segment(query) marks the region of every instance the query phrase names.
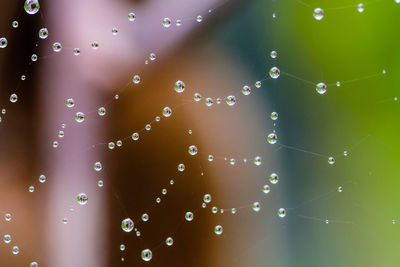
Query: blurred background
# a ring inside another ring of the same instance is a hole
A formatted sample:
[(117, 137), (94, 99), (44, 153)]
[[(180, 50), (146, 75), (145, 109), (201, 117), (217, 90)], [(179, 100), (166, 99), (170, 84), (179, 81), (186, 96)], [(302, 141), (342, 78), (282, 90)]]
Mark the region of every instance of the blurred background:
[[(363, 11), (359, 13), (356, 1), (184, 1), (180, 0), (162, 1), (40, 1), (41, 9), (37, 15), (27, 15), (23, 9), (23, 1), (3, 1), (0, 16), (0, 37), (6, 37), (9, 45), (0, 51), (0, 109), (7, 109), (0, 117), (0, 209), (2, 217), (8, 212), (12, 214), (12, 221), (0, 220), (1, 235), (10, 234), (13, 242), (0, 244), (0, 266), (27, 266), (35, 260), (41, 266), (137, 266), (395, 266), (398, 262), (399, 215), (398, 176), (399, 147), (398, 104), (399, 62), (397, 21), (400, 7), (394, 0), (365, 1)], [(233, 108), (223, 103), (207, 107), (204, 102), (205, 97), (222, 98), (235, 93), (237, 101)], [(121, 220), (131, 217), (141, 235), (121, 231)], [(275, 65), (282, 71), (277, 80), (268, 79), (267, 73)], [(77, 193), (86, 192), (90, 201), (81, 207), (76, 201)], [(147, 247), (154, 252), (150, 262), (142, 261), (140, 252)], [(178, 79), (186, 83), (185, 93), (179, 94), (172, 88)], [(266, 136), (275, 130), (278, 136), (278, 144), (267, 144)], [(327, 92), (323, 95), (317, 94), (314, 83), (327, 83)], [(272, 171), (279, 174), (280, 182), (272, 186), (267, 179)], [(324, 9), (324, 18), (318, 22), (312, 15), (316, 7)], [(50, 29), (47, 40), (38, 39), (38, 30), (43, 27)], [(174, 108), (171, 118), (162, 117), (161, 112), (165, 105)], [(77, 123), (73, 117), (78, 110), (85, 113), (85, 122)], [(213, 201), (201, 209), (203, 195), (210, 193)], [(63, 50), (59, 53), (53, 52), (51, 46), (56, 41), (62, 42)], [(252, 93), (245, 97), (239, 92), (244, 85), (251, 85)], [(186, 151), (194, 143), (200, 151), (194, 158)], [(122, 140), (123, 146), (109, 150), (106, 143)], [(194, 219), (191, 223), (184, 220), (185, 211), (194, 211)], [(160, 22), (166, 17), (172, 18), (172, 25), (165, 29)], [(71, 97), (77, 102), (72, 109), (66, 107), (65, 100)], [(93, 171), (93, 163), (101, 160), (103, 168), (100, 172)], [(261, 210), (255, 213), (250, 206), (255, 201), (261, 202)], [(140, 141), (133, 142), (129, 135), (140, 130)], [(285, 219), (276, 215), (279, 207), (288, 210)], [(219, 236), (214, 233), (215, 225), (223, 225), (224, 233)], [(262, 156), (262, 166), (255, 166), (252, 162), (255, 156)], [(100, 117), (95, 110), (102, 106), (106, 107), (106, 116)], [(134, 74), (140, 75), (142, 81), (135, 86), (131, 81)], [(204, 97), (199, 104), (192, 99), (196, 91)], [(163, 241), (170, 235), (175, 244), (168, 248)], [(127, 18), (129, 12), (136, 12), (136, 21), (130, 22)], [(13, 104), (8, 100), (12, 93), (17, 93), (18, 101)], [(223, 214), (210, 212), (213, 205), (224, 210)], [(21, 253), (13, 256), (11, 248), (18, 244)], [(40, 174), (45, 174), (48, 180), (42, 184), (37, 181)], [(268, 195), (261, 191), (266, 183), (272, 187)], [(32, 53), (40, 55), (37, 62), (29, 63)], [(274, 111), (280, 115), (277, 121), (271, 121), (270, 114)], [(177, 172), (178, 163), (185, 163), (185, 172)], [(140, 221), (143, 213), (149, 213), (149, 222)], [(96, 51), (89, 46), (94, 40), (100, 44)], [(71, 52), (76, 46), (82, 50), (78, 57)], [(277, 59), (269, 57), (272, 50), (278, 51)], [(330, 156), (335, 157), (335, 165), (327, 164)], [(175, 19), (182, 19), (182, 26), (174, 26)], [(120, 30), (115, 37), (111, 32), (113, 26)], [(157, 59), (151, 62), (148, 57), (153, 51)], [(263, 79), (261, 88), (255, 88), (254, 83)], [(195, 19), (200, 13), (204, 20), (199, 24)], [(151, 121), (151, 131), (141, 130)], [(18, 29), (11, 26), (13, 20), (19, 21)], [(62, 139), (57, 136), (60, 129), (66, 133)], [(207, 161), (208, 154), (214, 155), (214, 162)], [(30, 185), (36, 186), (33, 194), (28, 191)], [(228, 164), (231, 157), (237, 161), (235, 165)], [(54, 149), (52, 141), (59, 141), (59, 146)], [(97, 187), (98, 180), (105, 182), (103, 187)], [(118, 249), (122, 243), (126, 246), (125, 252)], [(160, 122), (152, 122), (156, 116), (161, 116)]]

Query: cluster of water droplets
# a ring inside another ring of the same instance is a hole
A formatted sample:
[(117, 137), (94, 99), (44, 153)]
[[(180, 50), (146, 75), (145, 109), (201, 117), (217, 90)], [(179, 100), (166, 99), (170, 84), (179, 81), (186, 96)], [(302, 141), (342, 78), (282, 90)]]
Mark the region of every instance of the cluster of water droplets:
[[(170, 118), (173, 113), (174, 107), (165, 106), (161, 111), (160, 115), (140, 129), (135, 130), (130, 136), (123, 137), (115, 141), (105, 143), (109, 150), (122, 146), (124, 142), (129, 140), (138, 141), (143, 131), (150, 131), (154, 122), (158, 122), (163, 118)], [(273, 66), (265, 69), (266, 77), (255, 82), (254, 86), (244, 85), (240, 90), (242, 96), (250, 96), (253, 89), (260, 89), (264, 81), (268, 79), (277, 80), (282, 74), (291, 75), (280, 71), (279, 67)], [(227, 211), (235, 215), (241, 208), (248, 208), (256, 212), (260, 212), (263, 206), (262, 201), (255, 201), (239, 207), (220, 208), (215, 205), (209, 208), (212, 214), (222, 214)], [(246, 158), (218, 157), (210, 154), (205, 156), (209, 163), (221, 158), (235, 166), (239, 161), (244, 163), (251, 162), (256, 166), (262, 166), (262, 156), (254, 156), (250, 160)], [(204, 97), (204, 104), (209, 107), (224, 102), (229, 106), (235, 106), (239, 97), (233, 93), (225, 97), (214, 98)], [(266, 175), (265, 183), (259, 190), (268, 195), (279, 182), (280, 178), (276, 172), (271, 172)], [(139, 230), (135, 229), (135, 222), (130, 218), (121, 219), (121, 230), (127, 233), (136, 232), (137, 237), (141, 235)], [(30, 15), (34, 15), (39, 12), (40, 6), (38, 0), (26, 0), (24, 6), (26, 13)], [(178, 79), (173, 86), (173, 90), (179, 94), (183, 94), (187, 88), (185, 82)], [(279, 145), (277, 134), (273, 131), (266, 133), (266, 143), (273, 145)], [(153, 250), (145, 247), (141, 252), (141, 260), (150, 262), (153, 257)], [(77, 204), (87, 207), (88, 199), (87, 193), (81, 192), (76, 195)], [(314, 83), (317, 93), (323, 95), (327, 92), (328, 85), (323, 82)], [(187, 147), (189, 156), (198, 156), (201, 146), (192, 144)], [(75, 121), (79, 124), (85, 123), (86, 113), (77, 110), (74, 115)], [(313, 14), (314, 18), (318, 21), (324, 19), (324, 10), (316, 7)], [(195, 221), (195, 211), (188, 211), (181, 217), (187, 222)], [(205, 208), (212, 203), (212, 195), (205, 193), (201, 207)], [(49, 35), (48, 29), (44, 27), (38, 31), (39, 38), (43, 40), (47, 39)], [(51, 44), (53, 52), (60, 53), (63, 49), (61, 42), (57, 41)], [(289, 209), (280, 207), (275, 214), (280, 218), (285, 218)], [(75, 109), (75, 99), (67, 98), (64, 103), (68, 109)], [(106, 105), (101, 105), (97, 110), (98, 117), (102, 117), (107, 115)], [(212, 229), (217, 236), (224, 234), (223, 226), (218, 224)], [(162, 20), (162, 26), (169, 29), (174, 21), (167, 17)], [(131, 80), (133, 85), (138, 85), (141, 81), (140, 74), (134, 74)], [(93, 164), (93, 169), (97, 172), (101, 172), (103, 168), (102, 162), (98, 161)], [(193, 102), (200, 102), (203, 98), (199, 91), (193, 94)], [(156, 53), (150, 53), (146, 58), (145, 65), (156, 59)], [(278, 119), (278, 112), (273, 111), (267, 116), (275, 123)], [(102, 49), (98, 41), (92, 41), (89, 46), (95, 50)], [(0, 37), (0, 48), (6, 48), (8, 44), (6, 37)], [(173, 237), (169, 236), (163, 242), (167, 246), (173, 246), (174, 242)], [(12, 93), (9, 99), (11, 103), (15, 103), (19, 100), (17, 93)], [(63, 138), (65, 134), (65, 124), (62, 124), (61, 128), (57, 134), (59, 138)], [(143, 223), (149, 221), (150, 217), (149, 213), (143, 213), (140, 219)], [(176, 169), (181, 173), (185, 171), (186, 167), (184, 163), (178, 163)], [(12, 239), (10, 234), (4, 234), (3, 241), (7, 244), (11, 243)], [(127, 19), (133, 23), (136, 19), (136, 13), (130, 12)], [(42, 173), (38, 178), (41, 185), (47, 181), (46, 176)], [(204, 14), (191, 19), (199, 23), (204, 21)], [(269, 55), (272, 59), (276, 59), (278, 55), (277, 50), (272, 50)], [(327, 159), (329, 165), (335, 165), (335, 158), (330, 155)], [(12, 247), (12, 254), (19, 254), (20, 248), (16, 245)], [(364, 5), (360, 3), (356, 6), (359, 13), (364, 12)], [(115, 36), (119, 34), (118, 27), (113, 27), (110, 33)], [(35, 62), (41, 58), (36, 54), (31, 54), (31, 61)], [(183, 19), (175, 19), (175, 26), (182, 26)], [(74, 48), (72, 52), (76, 56), (81, 54), (80, 48)], [(11, 221), (12, 215), (8, 213), (3, 216), (7, 222)], [(31, 185), (27, 190), (31, 193), (35, 193), (35, 186)], [(12, 28), (18, 28), (18, 21), (12, 21)], [(104, 182), (98, 179), (97, 186), (103, 188)], [(342, 193), (344, 187), (338, 186), (335, 191)], [(121, 244), (119, 248), (122, 252), (126, 250), (125, 244)], [(162, 188), (161, 195), (167, 195), (167, 188)], [(38, 267), (38, 262), (31, 262), (30, 267)], [(68, 218), (62, 218), (62, 224), (68, 224)], [(53, 147), (58, 148), (58, 141), (53, 141)], [(160, 203), (162, 198), (156, 197), (156, 203)], [(344, 151), (343, 155), (348, 157), (348, 151)], [(341, 86), (342, 82), (336, 82), (337, 87)], [(116, 94), (113, 98), (118, 99), (120, 95)], [(25, 75), (21, 75), (21, 80), (25, 80)], [(170, 185), (174, 185), (174, 180), (170, 180)], [(210, 8), (206, 15), (212, 12)], [(7, 113), (4, 108), (2, 114)], [(324, 220), (327, 225), (329, 220)], [(274, 12), (273, 18), (277, 17)]]

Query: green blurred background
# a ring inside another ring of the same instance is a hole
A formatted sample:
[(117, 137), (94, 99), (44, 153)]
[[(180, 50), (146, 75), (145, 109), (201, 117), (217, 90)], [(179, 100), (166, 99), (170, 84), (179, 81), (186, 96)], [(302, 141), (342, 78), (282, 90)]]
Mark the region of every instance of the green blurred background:
[[(259, 79), (274, 65), (283, 71), (314, 83), (325, 82), (328, 86), (326, 94), (320, 96), (312, 85), (281, 74), (277, 81), (269, 80), (262, 86), (262, 98), (265, 106), (272, 105), (279, 114), (278, 127), (279, 143), (328, 156), (334, 156), (337, 162), (332, 166), (328, 165), (327, 158), (284, 148), (280, 149), (276, 154), (284, 165), (281, 175), (285, 177), (280, 183), (284, 195), (279, 207), (296, 207), (288, 212), (281, 246), (272, 266), (396, 266), (400, 259), (398, 252), (399, 224), (399, 137), (399, 108), (396, 100), (399, 90), (399, 31), (400, 5), (391, 0), (386, 1), (364, 2), (364, 12), (358, 12), (356, 1), (306, 1), (311, 8), (294, 1), (256, 1), (242, 5), (235, 13), (223, 32), (216, 38), (234, 51), (241, 63), (251, 69), (254, 79)], [(259, 261), (247, 266), (270, 266), (268, 262), (273, 258), (262, 246), (257, 246)], [(324, 8), (324, 17), (320, 22), (313, 18), (313, 8)], [(269, 52), (277, 49), (278, 58), (270, 59)], [(372, 75), (377, 76), (350, 82), (344, 82)], [(343, 193), (335, 191), (338, 186), (343, 186)], [(343, 154), (344, 150), (349, 152), (347, 158)], [(335, 85), (338, 80), (341, 84), (340, 88)], [(276, 12), (276, 18), (271, 17)]]

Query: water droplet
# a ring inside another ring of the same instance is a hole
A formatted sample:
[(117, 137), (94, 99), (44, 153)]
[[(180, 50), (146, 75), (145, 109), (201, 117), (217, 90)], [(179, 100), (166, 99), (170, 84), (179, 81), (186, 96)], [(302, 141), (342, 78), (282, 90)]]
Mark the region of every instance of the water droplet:
[(29, 188), (29, 192), (32, 192), (30, 193), (34, 192), (34, 186), (30, 186)]
[(31, 15), (32, 15), (36, 14), (39, 10), (40, 8), (39, 1), (37, 0), (26, 0), (24, 6), (25, 12)]
[(9, 234), (5, 234), (3, 238), (3, 241), (8, 244), (8, 243), (12, 242), (10, 241), (12, 240), (10, 235)]
[(101, 162), (95, 162), (94, 165), (94, 170), (97, 171), (101, 171), (102, 170), (102, 166)]
[(317, 20), (321, 20), (324, 16), (324, 11), (320, 8), (315, 8), (313, 14), (314, 18)]
[(99, 48), (99, 43), (97, 41), (93, 41), (91, 44), (92, 49), (96, 49), (95, 50)]
[(118, 28), (114, 27), (112, 30), (112, 34), (115, 35), (119, 34), (118, 33)]
[(285, 217), (287, 212), (286, 211), (284, 208), (280, 208), (278, 211), (278, 216), (282, 218)]
[(97, 184), (99, 188), (100, 187), (103, 187), (104, 183), (102, 180), (98, 180)]
[(38, 267), (39, 266), (37, 262), (31, 262), (30, 265), (30, 267)]
[(5, 48), (7, 46), (8, 42), (6, 38), (5, 37), (1, 37), (0, 40), (0, 48)]
[(181, 26), (182, 25), (182, 21), (179, 19), (177, 19), (175, 23), (177, 27), (178, 26)]
[(316, 86), (316, 91), (320, 94), (325, 94), (327, 89), (327, 88), (326, 84), (321, 82), (322, 83), (318, 83)]
[(209, 107), (213, 105), (213, 99), (209, 97), (205, 99), (205, 102), (206, 106), (210, 106)]
[(210, 194), (205, 194), (203, 198), (203, 201), (206, 203), (210, 203), (212, 199)]
[(162, 113), (164, 117), (170, 117), (172, 113), (172, 109), (170, 107), (166, 107), (164, 108)]
[(202, 99), (202, 97), (199, 93), (195, 93), (193, 98), (194, 98), (195, 101), (198, 102)]
[(70, 98), (69, 97), (66, 101), (66, 106), (70, 108), (74, 107), (75, 106), (75, 102), (74, 99)]
[(251, 93), (251, 88), (249, 86), (245, 85), (244, 87), (243, 85), (242, 91), (243, 95), (247, 96), (248, 95)]
[(48, 37), (49, 33), (47, 28), (41, 28), (38, 33), (39, 37), (39, 38), (44, 39), (46, 39)]
[(276, 112), (272, 112), (270, 118), (271, 116), (271, 119), (275, 121), (276, 120), (278, 119), (278, 113)]
[(10, 213), (6, 213), (5, 215), (5, 219), (7, 222), (11, 221), (12, 217)]
[(125, 245), (123, 244), (120, 245), (120, 250), (123, 251), (125, 250)]
[(343, 188), (340, 186), (339, 185), (338, 189), (337, 189), (339, 193), (343, 192)]
[(271, 50), (270, 57), (274, 59), (277, 57), (277, 51), (273, 50), (272, 52)]
[(277, 184), (279, 181), (279, 177), (276, 173), (272, 173), (271, 172), (270, 177), (269, 179), (272, 184)]
[(263, 187), (263, 191), (266, 195), (267, 194), (270, 192), (270, 186), (268, 185), (264, 185)]
[(214, 230), (215, 234), (220, 235), (223, 233), (223, 227), (220, 225), (216, 225)]
[(178, 165), (178, 170), (182, 172), (185, 170), (185, 165), (181, 163), (181, 164)]
[(113, 149), (115, 148), (115, 143), (113, 142), (109, 142), (108, 144), (108, 148), (112, 150)]
[(18, 28), (19, 24), (18, 21), (13, 21), (12, 24), (13, 29), (14, 28)]
[(273, 144), (275, 144), (277, 142), (278, 138), (276, 134), (274, 133), (270, 133), (267, 138), (268, 143)]
[(142, 218), (142, 221), (147, 222), (149, 219), (149, 215), (146, 213), (144, 213), (141, 218)]
[(32, 62), (36, 62), (38, 60), (38, 56), (36, 54), (32, 54), (31, 57)]
[(357, 9), (359, 13), (360, 11), (360, 13), (364, 11), (364, 5), (361, 3), (357, 5)]
[(81, 52), (79, 48), (74, 48), (73, 50), (73, 54), (76, 56), (78, 56)]
[(59, 145), (58, 141), (53, 141), (53, 145), (52, 143), (53, 148), (57, 148)]
[(212, 162), (214, 158), (213, 155), (209, 155), (208, 157), (208, 161)]
[(18, 96), (14, 93), (15, 94), (11, 94), (10, 97), (10, 102), (14, 103), (17, 102), (18, 98)]
[(138, 75), (134, 75), (132, 79), (132, 82), (135, 84), (139, 84), (140, 82), (140, 76)]
[(44, 183), (46, 180), (46, 176), (42, 174), (39, 176), (39, 181), (40, 183)]
[(127, 219), (122, 220), (121, 226), (123, 231), (127, 232), (131, 232), (134, 228), (134, 222), (129, 218), (125, 218)]
[(133, 136), (131, 136), (134, 141), (137, 141), (139, 138), (139, 134), (136, 132), (131, 135)]
[(336, 162), (335, 161), (334, 157), (329, 157), (328, 159), (328, 163), (331, 165), (332, 165)]
[(12, 251), (13, 254), (15, 255), (19, 254), (19, 247), (17, 246), (13, 246)]
[(194, 145), (190, 145), (188, 150), (189, 154), (193, 156), (197, 154), (198, 150), (196, 146)]
[(77, 196), (77, 201), (80, 205), (84, 205), (87, 204), (88, 200), (88, 198), (86, 194), (84, 193), (79, 193)]
[(262, 163), (262, 158), (260, 156), (256, 156), (253, 161), (256, 166), (260, 166)]
[(142, 259), (145, 261), (150, 261), (152, 258), (152, 251), (149, 249), (144, 249), (146, 250), (142, 250), (141, 255)]
[(170, 27), (171, 23), (171, 20), (168, 18), (164, 18), (162, 22), (163, 26), (167, 28)]
[(172, 246), (173, 245), (173, 241), (172, 237), (167, 237), (169, 238), (166, 238), (165, 242), (167, 246)]
[(128, 20), (132, 22), (135, 21), (136, 17), (135, 13), (131, 12), (128, 14)]
[(194, 214), (193, 213), (189, 211), (190, 212), (186, 212), (185, 217), (186, 220), (188, 221), (192, 221), (194, 218)]
[(54, 52), (60, 52), (62, 50), (62, 46), (61, 43), (57, 42), (54, 42), (52, 47)]
[(270, 77), (274, 79), (277, 79), (278, 78), (280, 74), (280, 70), (276, 67), (272, 67), (269, 72)]
[(203, 18), (201, 15), (198, 15), (196, 18), (197, 23), (198, 22), (202, 22)]
[(260, 211), (261, 207), (259, 202), (254, 202), (252, 206), (252, 209), (257, 212)]
[(185, 90), (185, 83), (183, 81), (177, 80), (179, 81), (176, 81), (174, 88), (176, 92), (181, 93)]
[(106, 110), (105, 107), (100, 107), (98, 110), (99, 117), (100, 116), (104, 116), (106, 114)]
[(231, 106), (235, 105), (236, 101), (236, 100), (235, 96), (231, 95), (226, 98), (226, 103), (230, 106)]
[(77, 112), (75, 115), (75, 119), (78, 123), (82, 123), (83, 122), (85, 118), (85, 114), (82, 112)]

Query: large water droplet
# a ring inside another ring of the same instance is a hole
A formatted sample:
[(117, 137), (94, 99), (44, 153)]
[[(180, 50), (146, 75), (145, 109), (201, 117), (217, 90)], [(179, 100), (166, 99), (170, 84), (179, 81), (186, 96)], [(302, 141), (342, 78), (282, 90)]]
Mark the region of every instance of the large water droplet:
[(26, 0), (24, 6), (25, 11), (29, 14), (32, 15), (36, 14), (39, 10), (40, 8), (39, 1), (37, 0)]

